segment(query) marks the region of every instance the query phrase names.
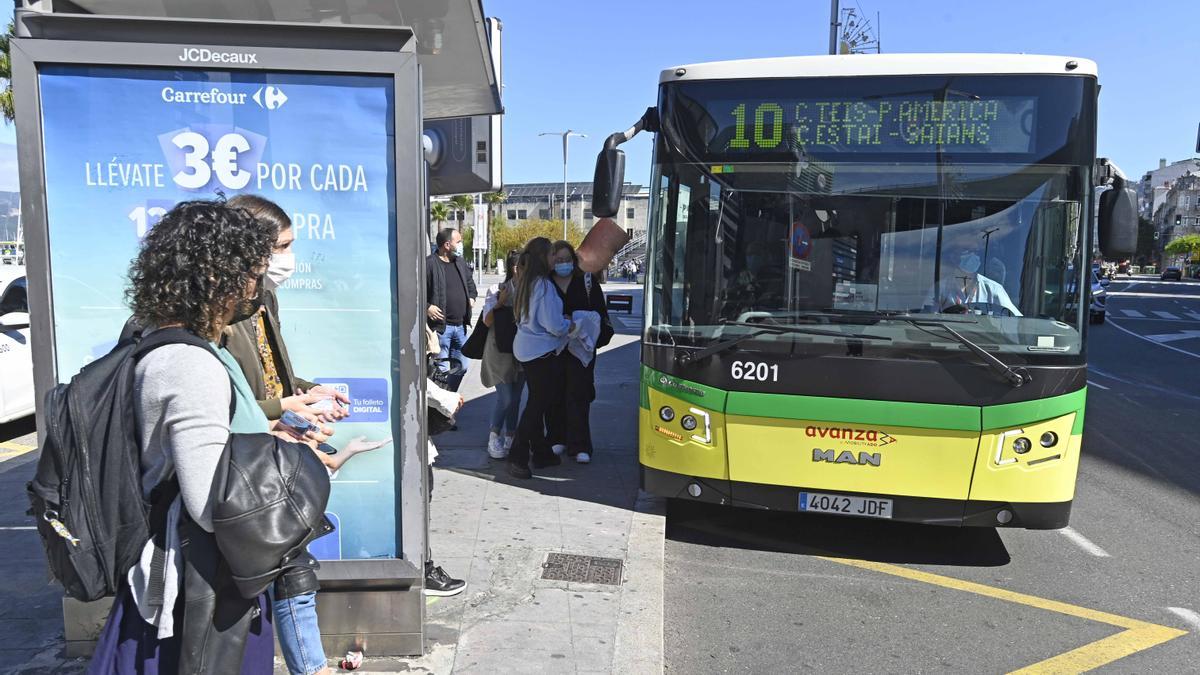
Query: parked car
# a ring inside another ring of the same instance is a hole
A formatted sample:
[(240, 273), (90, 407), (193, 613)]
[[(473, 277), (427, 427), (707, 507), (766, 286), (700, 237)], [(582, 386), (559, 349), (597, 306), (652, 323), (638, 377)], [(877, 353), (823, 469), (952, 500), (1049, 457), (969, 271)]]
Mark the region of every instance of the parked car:
[(1160, 276), (1160, 280), (1165, 280), (1172, 279), (1177, 281), (1182, 280), (1183, 276), (1181, 268), (1172, 266), (1164, 268)]
[(20, 418), (34, 413), (35, 402), (25, 270), (23, 266), (9, 265), (0, 265), (0, 371), (3, 375), (0, 379), (0, 423)]
[(1089, 319), (1092, 324), (1101, 324), (1105, 322), (1106, 318), (1106, 289), (1110, 282), (1108, 279), (1103, 279), (1093, 270), (1091, 277), (1091, 295), (1089, 309)]

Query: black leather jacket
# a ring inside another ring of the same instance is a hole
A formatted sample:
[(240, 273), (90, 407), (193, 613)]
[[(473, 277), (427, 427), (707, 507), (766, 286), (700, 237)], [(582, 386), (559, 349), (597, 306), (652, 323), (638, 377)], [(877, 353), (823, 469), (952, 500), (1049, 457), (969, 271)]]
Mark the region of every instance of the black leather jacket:
[(282, 575), (284, 580), (276, 587), (287, 597), (316, 588), (316, 561), (305, 550), (311, 541), (334, 530), (324, 514), (330, 491), (328, 471), (308, 446), (283, 440), (269, 434), (231, 434), (214, 479), (212, 496), (213, 532), (242, 597), (252, 598), (263, 592)]

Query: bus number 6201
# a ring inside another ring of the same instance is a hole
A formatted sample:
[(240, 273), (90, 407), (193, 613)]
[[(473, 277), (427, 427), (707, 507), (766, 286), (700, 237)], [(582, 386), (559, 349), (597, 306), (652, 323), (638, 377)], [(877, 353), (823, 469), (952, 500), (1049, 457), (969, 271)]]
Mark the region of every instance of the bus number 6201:
[(777, 382), (779, 378), (779, 365), (748, 361), (734, 361), (731, 366), (731, 377), (736, 380), (757, 381), (763, 382), (768, 381)]

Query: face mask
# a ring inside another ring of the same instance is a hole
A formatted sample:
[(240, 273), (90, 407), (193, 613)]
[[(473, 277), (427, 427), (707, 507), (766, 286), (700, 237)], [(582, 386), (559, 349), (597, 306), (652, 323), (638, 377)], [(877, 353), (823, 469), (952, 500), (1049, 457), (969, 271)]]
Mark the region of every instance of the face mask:
[(464, 243), (460, 242), (455, 245), (453, 251), (455, 255), (460, 257), (464, 255), (465, 250)]
[(295, 253), (279, 253), (271, 256), (264, 280), (265, 285), (269, 289), (273, 289), (283, 285), (294, 273), (296, 266)]
[(236, 308), (233, 316), (230, 320), (230, 325), (243, 321), (252, 317), (257, 313), (262, 306), (262, 290), (264, 287), (263, 279), (260, 278), (258, 285), (259, 292), (254, 297), (242, 300)]
[(981, 261), (979, 256), (973, 253), (968, 253), (961, 256), (959, 263), (959, 267), (964, 271), (968, 273), (973, 274), (977, 272), (980, 266)]
[(567, 277), (571, 275), (574, 270), (574, 263), (556, 263), (554, 266), (554, 270), (555, 274), (561, 277)]

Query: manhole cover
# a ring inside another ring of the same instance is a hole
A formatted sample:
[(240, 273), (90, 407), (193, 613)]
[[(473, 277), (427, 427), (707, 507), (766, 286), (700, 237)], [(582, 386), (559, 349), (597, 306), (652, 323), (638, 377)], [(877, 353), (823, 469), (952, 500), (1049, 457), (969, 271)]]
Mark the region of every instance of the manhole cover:
[(621, 560), (617, 559), (561, 553), (549, 553), (546, 561), (543, 565), (542, 579), (550, 580), (617, 585), (621, 583), (623, 564)]

